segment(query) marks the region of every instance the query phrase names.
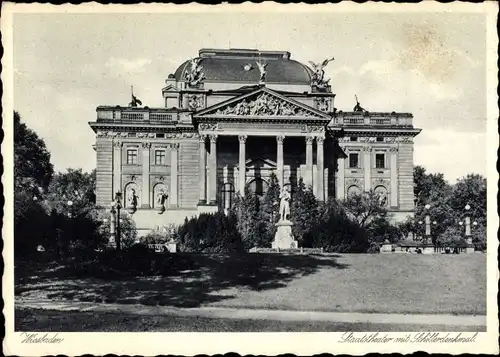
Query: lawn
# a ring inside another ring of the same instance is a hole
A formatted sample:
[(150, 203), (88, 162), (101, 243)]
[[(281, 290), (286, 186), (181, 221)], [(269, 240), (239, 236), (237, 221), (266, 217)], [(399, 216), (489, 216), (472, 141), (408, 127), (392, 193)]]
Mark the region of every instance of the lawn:
[(352, 323), (342, 323), (315, 321), (294, 322), (288, 321), (257, 320), (170, 316), (142, 316), (113, 313), (81, 312), (65, 312), (49, 310), (20, 309), (15, 312), (15, 331), (65, 332), (166, 332), (298, 332), (336, 332), (359, 331), (382, 331), (386, 332), (397, 331), (452, 331), (475, 332), (485, 331), (487, 327), (469, 326), (423, 325), (416, 325)]
[(21, 298), (44, 298), (69, 300), (186, 307), (215, 306), (274, 309), (356, 312), (411, 313), (486, 314), (486, 256), (478, 253), (455, 255), (358, 254), (304, 255), (251, 254), (239, 256), (180, 254), (155, 255), (147, 272), (141, 273), (135, 270), (135, 262), (123, 261), (112, 269), (108, 269), (98, 261), (80, 262), (69, 268), (65, 266), (49, 265), (42, 267), (31, 264), (30, 268), (17, 264), (16, 269), (16, 297)]

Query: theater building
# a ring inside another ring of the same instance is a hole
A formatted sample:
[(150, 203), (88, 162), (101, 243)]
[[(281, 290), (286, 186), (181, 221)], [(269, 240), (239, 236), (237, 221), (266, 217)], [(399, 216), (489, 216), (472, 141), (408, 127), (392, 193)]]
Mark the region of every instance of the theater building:
[(128, 106), (98, 106), (96, 120), (89, 123), (96, 135), (95, 149), (97, 157), (97, 204), (108, 208), (116, 191), (123, 192), (123, 205), (132, 213), (138, 229), (142, 233), (201, 213), (230, 209), (236, 193), (243, 194), (247, 184), (251, 194), (264, 195), (272, 172), (276, 175), (281, 186), (289, 186), (292, 192), (300, 177), (320, 200), (342, 199), (350, 194), (372, 189), (379, 193), (382, 200), (397, 222), (413, 214), (414, 203), (413, 182), (413, 139), (421, 130), (414, 128), (412, 113), (368, 112), (358, 102), (351, 112), (338, 110), (333, 106), (335, 97), (328, 80), (324, 78), (324, 68), (330, 61), (307, 66), (292, 59), (289, 52), (275, 51), (201, 49), (197, 57), (181, 64), (174, 73), (169, 75), (162, 91), (164, 108), (140, 107), (135, 97)]

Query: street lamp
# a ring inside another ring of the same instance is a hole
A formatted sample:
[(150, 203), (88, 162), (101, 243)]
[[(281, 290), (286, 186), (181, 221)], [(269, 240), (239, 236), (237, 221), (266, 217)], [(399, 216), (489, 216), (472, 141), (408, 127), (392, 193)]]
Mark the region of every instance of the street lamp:
[(116, 224), (116, 218), (115, 214), (116, 214), (115, 206), (115, 202), (113, 201), (112, 201), (110, 207), (110, 235), (109, 244), (114, 247), (115, 247), (116, 243), (116, 236), (115, 232)]
[(422, 226), (423, 222), (421, 221), (422, 220), (418, 221), (419, 228), (418, 230), (420, 235), (422, 236)]
[(426, 212), (425, 219), (425, 242), (427, 243), (429, 238), (431, 234), (430, 213), (429, 215), (430, 204), (426, 204), (425, 207)]

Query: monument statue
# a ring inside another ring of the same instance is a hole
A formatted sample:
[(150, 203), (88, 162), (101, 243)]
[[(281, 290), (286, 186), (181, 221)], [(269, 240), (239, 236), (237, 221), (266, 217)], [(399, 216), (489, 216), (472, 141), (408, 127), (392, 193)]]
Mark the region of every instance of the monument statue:
[(297, 242), (293, 236), (292, 229), (293, 223), (287, 219), (290, 214), (290, 200), (291, 196), (287, 186), (284, 186), (280, 195), (280, 199), (279, 212), (280, 218), (276, 225), (277, 229), (274, 239), (272, 243), (272, 248), (277, 250), (284, 249), (295, 249), (299, 246)]
[(291, 197), (286, 186), (285, 186), (281, 194), (280, 195), (280, 205), (279, 207), (280, 221), (285, 221), (290, 214), (290, 207), (289, 202)]
[(333, 56), (332, 58), (328, 58), (326, 59), (321, 63), (315, 63), (311, 61), (308, 62), (311, 64), (313, 70), (313, 74), (311, 80), (311, 84), (322, 88), (326, 87), (328, 85), (329, 79), (325, 80), (324, 76), (325, 74), (324, 69), (328, 64), (330, 62), (334, 60)]

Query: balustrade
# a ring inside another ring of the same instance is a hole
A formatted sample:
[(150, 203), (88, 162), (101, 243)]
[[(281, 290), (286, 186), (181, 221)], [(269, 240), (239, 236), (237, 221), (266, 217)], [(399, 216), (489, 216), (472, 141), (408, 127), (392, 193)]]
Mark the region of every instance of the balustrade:
[(167, 122), (174, 122), (178, 120), (178, 116), (177, 113), (170, 111), (168, 112), (156, 109), (154, 110), (150, 110), (147, 108), (140, 108), (139, 110), (127, 108), (105, 108), (101, 107), (97, 109), (97, 120), (110, 121), (134, 121)]

